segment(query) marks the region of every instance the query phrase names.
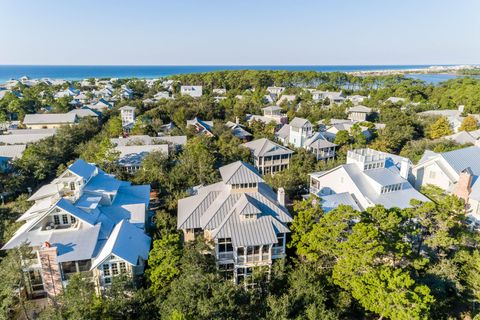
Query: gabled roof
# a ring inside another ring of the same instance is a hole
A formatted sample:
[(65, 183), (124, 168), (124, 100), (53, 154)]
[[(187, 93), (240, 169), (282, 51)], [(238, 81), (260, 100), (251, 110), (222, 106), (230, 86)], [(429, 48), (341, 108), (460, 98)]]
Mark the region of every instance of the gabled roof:
[(258, 172), (254, 167), (249, 164), (245, 163), (241, 161), (238, 161), (225, 166), (219, 168), (222, 179), (225, 184), (235, 184), (250, 183), (254, 183), (265, 182), (261, 177)]
[(94, 260), (92, 264), (91, 271), (113, 254), (114, 255), (124, 260), (132, 265), (137, 265), (139, 258), (147, 261), (150, 248), (151, 240), (142, 230), (124, 220), (123, 220), (116, 224), (109, 238), (101, 250), (98, 256)]
[(69, 201), (63, 198), (59, 198), (61, 199), (56, 203), (54, 207), (57, 207), (69, 213), (79, 219), (93, 226), (95, 223), (98, 216), (99, 215), (93, 214), (87, 213), (87, 212), (75, 206)]
[(255, 156), (260, 157), (277, 155), (288, 154), (292, 154), (293, 151), (276, 143), (269, 140), (265, 138), (261, 138), (244, 144), (244, 146), (248, 148), (252, 151)]
[(458, 173), (462, 171), (467, 168), (470, 168), (474, 175), (479, 176), (480, 174), (480, 147), (473, 146), (468, 148), (459, 149), (443, 153), (440, 154), (451, 167)]
[(125, 105), (127, 106), (124, 106), (120, 108), (118, 109), (120, 110), (124, 110), (133, 111), (137, 108), (131, 106)]
[(311, 126), (311, 124), (307, 119), (295, 117), (290, 123), (289, 125), (292, 127), (301, 128), (308, 124), (309, 125)]
[(32, 201), (47, 197), (49, 197), (58, 193), (59, 192), (58, 188), (56, 184), (51, 183), (42, 186), (33, 194), (26, 200), (31, 201)]
[(93, 165), (87, 162), (82, 159), (77, 159), (75, 162), (68, 167), (68, 170), (74, 174), (83, 178), (88, 181), (96, 171), (97, 170), (96, 166)]
[(236, 209), (237, 214), (242, 215), (257, 214), (261, 214), (261, 210), (257, 207), (257, 201), (253, 198), (250, 196), (246, 194), (242, 194), (237, 202)]
[(88, 108), (83, 108), (81, 109), (74, 109), (70, 111), (69, 112), (69, 113), (74, 114), (79, 118), (90, 117), (98, 117), (98, 114)]
[(1, 145), (0, 148), (0, 157), (12, 159), (20, 158), (25, 150), (26, 149), (26, 145), (24, 144), (20, 144), (22, 145)]
[(152, 152), (156, 151), (168, 155), (168, 150), (169, 148), (167, 143), (162, 145), (141, 145), (123, 146), (119, 146), (115, 147), (116, 151), (120, 152), (118, 163), (123, 166), (127, 166), (140, 165), (143, 160), (146, 156)]
[(289, 124), (285, 124), (277, 131), (276, 135), (277, 137), (287, 141), (288, 142), (290, 131), (290, 126)]
[(268, 106), (261, 109), (264, 111), (277, 111), (282, 110), (282, 108), (276, 105), (271, 105), (273, 106)]
[(347, 110), (348, 113), (352, 112), (365, 113), (371, 113), (372, 111), (372, 109), (368, 107), (361, 105), (357, 105), (352, 107)]

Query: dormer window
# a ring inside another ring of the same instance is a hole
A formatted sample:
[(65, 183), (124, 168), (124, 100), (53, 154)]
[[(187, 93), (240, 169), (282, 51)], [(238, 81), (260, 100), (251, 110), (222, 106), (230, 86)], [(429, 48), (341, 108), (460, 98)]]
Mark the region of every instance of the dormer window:
[(244, 214), (243, 216), (245, 220), (255, 220), (257, 218), (257, 214)]
[(396, 191), (401, 190), (401, 188), (402, 184), (400, 183), (398, 184), (396, 184), (385, 186), (381, 188), (381, 194), (388, 193)]
[(257, 187), (257, 183), (244, 183), (240, 184), (232, 184), (232, 189), (242, 189), (251, 188), (255, 188)]

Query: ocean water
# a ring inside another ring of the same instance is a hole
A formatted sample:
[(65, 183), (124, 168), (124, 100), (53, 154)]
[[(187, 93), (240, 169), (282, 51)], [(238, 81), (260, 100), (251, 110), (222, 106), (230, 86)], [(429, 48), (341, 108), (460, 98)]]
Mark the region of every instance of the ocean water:
[(336, 66), (332, 65), (324, 66), (254, 66), (236, 66), (232, 65), (228, 66), (43, 66), (13, 65), (0, 65), (0, 83), (4, 82), (10, 79), (17, 79), (23, 76), (27, 76), (31, 78), (46, 78), (72, 80), (76, 80), (88, 78), (157, 78), (171, 75), (180, 74), (229, 70), (275, 70), (304, 71), (309, 70), (313, 71), (330, 72), (338, 71), (341, 72), (364, 71), (379, 70), (401, 70), (430, 67), (427, 65), (346, 65)]

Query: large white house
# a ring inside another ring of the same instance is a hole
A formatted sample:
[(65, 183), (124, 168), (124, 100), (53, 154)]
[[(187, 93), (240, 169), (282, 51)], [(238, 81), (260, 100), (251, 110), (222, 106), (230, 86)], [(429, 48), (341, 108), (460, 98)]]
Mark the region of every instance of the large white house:
[(190, 241), (199, 235), (203, 235), (214, 247), (215, 255), (218, 267), (227, 277), (238, 283), (252, 284), (248, 277), (252, 274), (253, 268), (261, 266), (269, 268), (275, 259), (285, 257), (285, 242), (286, 234), (290, 232), (287, 225), (292, 219), (284, 205), (284, 192), (282, 188), (276, 195), (264, 181), (255, 168), (248, 164), (238, 161), (220, 168), (222, 181), (200, 188), (196, 195), (179, 200), (178, 207), (177, 227), (184, 232), (185, 241)]
[(327, 91), (311, 90), (312, 98), (314, 101), (318, 101), (327, 99), (331, 102), (329, 103), (339, 104), (343, 103), (346, 99), (345, 95), (341, 92), (333, 92)]
[(28, 200), (35, 203), (17, 220), (24, 223), (2, 249), (12, 249), (24, 243), (28, 244), (36, 254), (36, 258), (27, 270), (29, 277), (27, 292), (29, 296), (44, 295), (53, 297), (61, 293), (71, 275), (80, 272), (92, 277), (97, 289), (101, 290), (109, 286), (116, 275), (123, 274), (134, 276), (142, 275), (145, 262), (148, 258), (151, 240), (145, 233), (149, 204), (150, 185), (132, 185), (128, 182), (118, 180), (113, 176), (105, 173), (94, 165), (78, 159), (57, 178), (34, 193)]
[(297, 148), (303, 148), (315, 154), (317, 160), (329, 160), (335, 158), (335, 149), (337, 145), (331, 142), (325, 137), (323, 133), (313, 131), (313, 127), (309, 120), (296, 117), (288, 124), (283, 125), (281, 129), (276, 134), (277, 139), (285, 145), (285, 146), (292, 145)]
[(341, 204), (350, 205), (356, 209), (361, 210), (379, 204), (389, 208), (395, 207), (405, 208), (410, 206), (410, 200), (428, 201), (429, 200), (415, 189), (408, 180), (411, 170), (411, 163), (409, 159), (370, 149), (356, 149), (347, 152), (347, 163), (330, 170), (310, 174), (310, 192), (320, 198), (324, 211), (328, 212)]
[(412, 172), (415, 178), (415, 187), (420, 188), (426, 185), (434, 185), (446, 191), (454, 194), (465, 200), (467, 204), (468, 213), (480, 223), (480, 183), (479, 179), (480, 173), (480, 147), (475, 146), (442, 153), (437, 153), (427, 150), (417, 165), (414, 166)]
[(135, 123), (135, 109), (137, 108), (130, 106), (127, 105), (120, 108), (120, 113), (122, 122), (122, 126), (124, 130), (128, 131), (132, 129)]
[(203, 93), (203, 88), (202, 86), (198, 86), (184, 85), (185, 86), (181, 86), (180, 91), (181, 95), (188, 95), (195, 98), (201, 97)]

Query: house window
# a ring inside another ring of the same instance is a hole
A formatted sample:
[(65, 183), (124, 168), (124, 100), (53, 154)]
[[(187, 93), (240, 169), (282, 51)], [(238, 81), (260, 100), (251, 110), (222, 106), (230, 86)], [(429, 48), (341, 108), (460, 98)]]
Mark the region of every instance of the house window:
[(233, 247), (231, 242), (231, 238), (222, 238), (218, 240), (218, 248), (219, 252), (231, 252), (233, 251)]
[(54, 219), (54, 223), (55, 225), (59, 225), (60, 223), (60, 219), (58, 215), (54, 215), (53, 217)]
[(103, 267), (103, 273), (105, 277), (107, 277), (111, 275), (110, 271), (110, 267), (109, 264), (104, 264)]
[(70, 188), (73, 192), (75, 189), (75, 182), (70, 182)]
[(436, 177), (436, 172), (434, 171), (430, 171), (429, 174), (429, 178), (431, 179), (435, 179)]
[(91, 266), (91, 260), (79, 260), (81, 261), (77, 261), (78, 269), (79, 272), (85, 272), (90, 270)]
[(283, 246), (285, 235), (284, 233), (281, 233), (277, 235), (277, 243), (273, 246), (278, 247), (283, 247)]
[(125, 262), (121, 262), (119, 263), (120, 269), (120, 273), (126, 273), (127, 271), (126, 267), (126, 263)]
[(233, 278), (234, 264), (220, 264), (218, 267), (220, 272), (226, 280), (230, 280)]
[(71, 216), (70, 219), (72, 224), (74, 224), (76, 222), (76, 218), (73, 216)]
[(66, 215), (62, 215), (62, 220), (63, 224), (68, 224), (68, 216)]
[(69, 275), (73, 274), (77, 272), (76, 264), (74, 261), (70, 261), (68, 262), (63, 262), (61, 263), (62, 275), (63, 275), (62, 279), (64, 280), (68, 279)]
[(111, 266), (111, 270), (113, 275), (118, 275), (119, 273), (118, 267), (117, 263), (112, 263)]

